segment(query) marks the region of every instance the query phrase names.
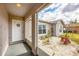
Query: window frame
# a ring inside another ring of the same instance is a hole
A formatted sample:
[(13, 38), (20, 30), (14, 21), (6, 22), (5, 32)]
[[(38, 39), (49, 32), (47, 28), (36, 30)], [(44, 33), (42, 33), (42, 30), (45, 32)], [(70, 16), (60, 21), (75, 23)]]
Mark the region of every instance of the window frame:
[[(38, 25), (38, 32), (39, 34), (46, 34), (46, 25), (45, 24), (40, 24)], [(39, 28), (39, 27), (41, 27)], [(42, 28), (40, 29), (40, 28)], [(40, 33), (40, 32), (42, 32)]]

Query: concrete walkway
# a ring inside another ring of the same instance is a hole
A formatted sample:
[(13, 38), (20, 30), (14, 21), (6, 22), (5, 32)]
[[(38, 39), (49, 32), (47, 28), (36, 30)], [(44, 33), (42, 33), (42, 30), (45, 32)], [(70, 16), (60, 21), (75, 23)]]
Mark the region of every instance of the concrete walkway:
[(29, 46), (24, 43), (17, 43), (19, 44), (10, 45), (5, 55), (6, 56), (33, 56), (33, 55), (30, 48), (29, 47)]

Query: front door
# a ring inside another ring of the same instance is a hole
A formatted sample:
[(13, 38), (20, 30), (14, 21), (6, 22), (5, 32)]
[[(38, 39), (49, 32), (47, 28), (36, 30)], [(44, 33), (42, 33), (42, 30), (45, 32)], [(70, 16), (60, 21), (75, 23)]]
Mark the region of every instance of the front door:
[(23, 40), (23, 28), (24, 30), (23, 25), (23, 21), (21, 20), (12, 20), (12, 42)]

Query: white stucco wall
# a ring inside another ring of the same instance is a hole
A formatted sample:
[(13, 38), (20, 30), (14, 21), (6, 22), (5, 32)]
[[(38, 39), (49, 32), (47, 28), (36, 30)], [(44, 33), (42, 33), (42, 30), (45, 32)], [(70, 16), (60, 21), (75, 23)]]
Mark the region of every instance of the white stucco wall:
[(0, 55), (4, 55), (6, 50), (7, 50), (7, 49), (9, 42), (8, 27), (8, 15), (3, 5), (4, 4), (0, 4)]

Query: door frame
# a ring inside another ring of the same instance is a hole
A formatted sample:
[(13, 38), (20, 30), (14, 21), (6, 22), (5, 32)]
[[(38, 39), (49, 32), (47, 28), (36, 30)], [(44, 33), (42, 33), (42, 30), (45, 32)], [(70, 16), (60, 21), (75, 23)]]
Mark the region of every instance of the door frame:
[[(23, 29), (24, 27), (23, 32), (24, 33), (25, 31), (24, 25), (25, 27), (24, 22), (25, 22), (24, 17), (21, 17), (9, 15), (8, 25), (9, 23), (8, 27), (9, 29), (8, 33), (9, 31), (9, 45), (19, 43), (17, 42), (22, 42), (24, 41), (20, 41), (12, 42), (12, 20), (14, 19), (19, 20), (23, 20)], [(26, 36), (25, 35), (25, 34), (22, 35)], [(24, 40), (24, 37), (23, 38)]]

